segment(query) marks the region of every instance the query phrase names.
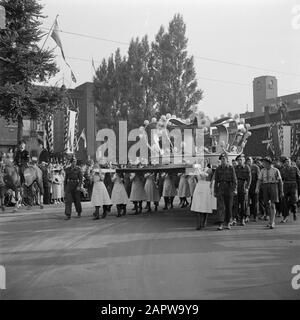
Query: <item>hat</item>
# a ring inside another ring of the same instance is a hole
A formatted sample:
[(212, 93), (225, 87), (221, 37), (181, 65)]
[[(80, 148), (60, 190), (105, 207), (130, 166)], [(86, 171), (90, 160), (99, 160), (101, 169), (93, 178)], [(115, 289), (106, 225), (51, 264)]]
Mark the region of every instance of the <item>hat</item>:
[(219, 160), (223, 159), (221, 158), (226, 158), (227, 159), (228, 158), (226, 153), (221, 153), (219, 157)]
[(253, 160), (251, 156), (248, 156), (246, 159), (246, 161), (251, 160)]
[(263, 159), (263, 158), (259, 156), (255, 158), (255, 161), (262, 161)]
[(71, 162), (76, 161), (77, 161), (76, 157), (74, 156), (72, 156), (70, 160)]
[(100, 173), (100, 169), (98, 168), (94, 168), (93, 171), (95, 173)]
[(237, 156), (235, 160), (237, 160), (242, 157), (245, 157), (244, 154), (241, 154)]
[(38, 158), (33, 156), (32, 159), (32, 161), (36, 161), (37, 163), (38, 159)]
[(269, 157), (264, 157), (262, 160), (262, 161), (267, 162), (271, 164), (272, 163), (272, 159)]

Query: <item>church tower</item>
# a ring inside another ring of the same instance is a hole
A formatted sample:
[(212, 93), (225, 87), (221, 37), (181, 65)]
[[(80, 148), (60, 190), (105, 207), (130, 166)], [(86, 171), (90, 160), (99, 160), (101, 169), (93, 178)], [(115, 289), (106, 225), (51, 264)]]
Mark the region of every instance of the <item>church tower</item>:
[(266, 104), (266, 100), (269, 99), (273, 98), (277, 98), (278, 94), (277, 83), (277, 79), (273, 76), (261, 76), (253, 79), (253, 109), (255, 116), (259, 116), (264, 114), (264, 108)]

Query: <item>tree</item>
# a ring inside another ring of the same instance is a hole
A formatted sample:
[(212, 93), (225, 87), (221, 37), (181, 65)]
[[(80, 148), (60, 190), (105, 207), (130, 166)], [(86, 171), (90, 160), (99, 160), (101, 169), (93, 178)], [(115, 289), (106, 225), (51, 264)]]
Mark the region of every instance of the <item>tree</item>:
[(6, 9), (6, 29), (0, 31), (0, 57), (5, 58), (0, 60), (0, 115), (9, 121), (18, 122), (18, 141), (22, 138), (23, 119), (44, 120), (58, 109), (66, 108), (67, 103), (67, 99), (65, 91), (58, 88), (44, 87), (39, 87), (38, 84), (48, 80), (59, 71), (54, 60), (54, 55), (52, 50), (41, 49), (38, 45), (43, 36), (42, 32), (39, 27), (42, 23), (39, 19), (44, 18), (41, 13), (43, 8), (36, 0), (0, 0), (0, 4)]
[(181, 15), (177, 14), (169, 24), (168, 32), (165, 32), (164, 27), (161, 27), (152, 46), (153, 53), (155, 57), (154, 62), (154, 66), (156, 70), (154, 85), (155, 85), (156, 99), (159, 105), (159, 109), (162, 114), (169, 113), (174, 113), (180, 117), (187, 117), (190, 107), (197, 104), (202, 98), (203, 92), (197, 88), (197, 83), (193, 57), (189, 57), (186, 51), (188, 40), (185, 36), (186, 26)]

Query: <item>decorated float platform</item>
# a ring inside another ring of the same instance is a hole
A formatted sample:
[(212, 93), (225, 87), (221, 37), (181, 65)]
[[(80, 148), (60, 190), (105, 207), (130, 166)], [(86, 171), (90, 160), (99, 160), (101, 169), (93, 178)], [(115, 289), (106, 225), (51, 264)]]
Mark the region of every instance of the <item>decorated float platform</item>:
[(171, 172), (178, 173), (191, 171), (198, 165), (216, 167), (219, 163), (219, 157), (223, 152), (228, 156), (229, 163), (239, 155), (242, 154), (248, 138), (251, 136), (250, 128), (250, 124), (245, 123), (245, 119), (238, 116), (232, 117), (224, 117), (212, 122), (199, 108), (199, 106), (194, 106), (190, 108), (191, 113), (187, 119), (183, 119), (171, 114), (162, 115), (159, 120), (152, 118), (151, 121), (145, 120), (143, 125), (137, 130), (139, 131), (138, 140), (144, 143), (147, 154), (144, 158), (140, 156), (127, 164), (113, 166), (113, 170), (124, 173), (131, 172)]

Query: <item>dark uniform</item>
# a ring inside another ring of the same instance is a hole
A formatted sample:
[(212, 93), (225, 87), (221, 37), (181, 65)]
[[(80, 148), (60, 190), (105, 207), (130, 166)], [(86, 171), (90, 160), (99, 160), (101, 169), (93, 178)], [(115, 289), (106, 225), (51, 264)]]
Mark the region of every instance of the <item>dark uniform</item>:
[(255, 191), (260, 169), (256, 164), (252, 164), (250, 167), (251, 173), (251, 182), (249, 190), (248, 198), (250, 211), (250, 216), (251, 214), (255, 220), (258, 216), (259, 206), (259, 196)]
[(72, 208), (72, 204), (74, 201), (76, 211), (79, 217), (80, 216), (81, 216), (82, 209), (80, 197), (80, 188), (82, 185), (83, 179), (83, 175), (81, 169), (77, 166), (73, 167), (71, 166), (66, 168), (65, 173), (65, 179), (64, 183), (65, 193), (65, 214), (69, 219), (71, 216)]
[(250, 169), (248, 165), (242, 165), (238, 164), (234, 168), (237, 180), (237, 195), (234, 197), (236, 202), (234, 216), (235, 218), (239, 218), (241, 222), (246, 218), (247, 206), (247, 197), (248, 195), (246, 189), (250, 190), (249, 189), (251, 182), (251, 173)]
[(294, 166), (288, 165), (284, 166), (281, 170), (281, 175), (283, 182), (283, 190), (284, 194), (283, 205), (283, 218), (286, 219), (289, 215), (289, 211), (291, 210), (294, 216), (294, 220), (296, 217), (296, 213), (297, 205), (300, 183), (300, 173), (298, 168)]
[(227, 164), (225, 165), (220, 165), (216, 168), (215, 175), (215, 179), (214, 192), (217, 197), (217, 201), (221, 207), (223, 207), (224, 204), (224, 209), (221, 214), (219, 223), (223, 223), (224, 221), (229, 224), (232, 216), (233, 194), (236, 190), (237, 186), (237, 181), (235, 171), (231, 165)]
[(19, 171), (21, 183), (22, 185), (25, 181), (24, 176), (24, 171), (25, 169), (28, 165), (30, 159), (29, 154), (30, 153), (26, 150), (20, 151), (22, 150), (17, 150), (17, 151), (14, 158), (14, 164), (19, 167)]

